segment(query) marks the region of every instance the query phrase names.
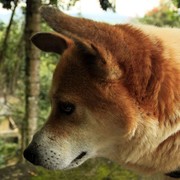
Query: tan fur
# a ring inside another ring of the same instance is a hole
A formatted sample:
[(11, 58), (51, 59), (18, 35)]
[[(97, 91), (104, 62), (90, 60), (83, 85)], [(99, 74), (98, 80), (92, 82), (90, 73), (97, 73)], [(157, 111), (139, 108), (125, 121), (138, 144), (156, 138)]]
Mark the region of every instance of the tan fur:
[[(176, 170), (180, 165), (180, 29), (160, 28), (142, 25), (138, 26), (130, 25), (117, 25), (113, 26), (108, 24), (95, 22), (90, 20), (72, 17), (64, 14), (56, 9), (44, 6), (41, 10), (43, 16), (48, 23), (58, 34), (43, 33), (37, 34), (31, 39), (36, 46), (45, 51), (58, 53), (62, 55), (61, 59), (56, 68), (50, 93), (52, 101), (52, 111), (47, 122), (40, 132), (36, 134), (30, 146), (34, 143), (38, 145), (38, 152), (41, 158), (39, 164), (45, 167), (56, 169), (71, 168), (76, 166), (72, 160), (82, 151), (87, 151), (88, 156), (76, 165), (83, 163), (86, 159), (98, 156), (102, 156), (118, 162), (119, 164), (143, 174), (154, 174), (158, 173), (163, 174)], [(52, 164), (50, 165), (44, 162), (45, 156), (41, 154), (45, 151), (49, 153), (48, 147), (54, 152), (62, 154), (61, 164), (57, 165)], [(75, 104), (76, 108), (72, 115), (64, 115), (59, 109), (59, 102), (69, 102)]]

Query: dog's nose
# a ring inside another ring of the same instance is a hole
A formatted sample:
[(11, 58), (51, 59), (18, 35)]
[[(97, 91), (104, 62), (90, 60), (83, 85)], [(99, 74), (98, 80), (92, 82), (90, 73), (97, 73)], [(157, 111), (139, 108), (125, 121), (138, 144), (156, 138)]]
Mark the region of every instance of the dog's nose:
[(39, 159), (38, 161), (38, 153), (35, 147), (34, 146), (30, 146), (26, 149), (25, 150), (23, 154), (25, 159), (26, 159), (30, 162), (36, 165), (40, 165), (38, 163)]

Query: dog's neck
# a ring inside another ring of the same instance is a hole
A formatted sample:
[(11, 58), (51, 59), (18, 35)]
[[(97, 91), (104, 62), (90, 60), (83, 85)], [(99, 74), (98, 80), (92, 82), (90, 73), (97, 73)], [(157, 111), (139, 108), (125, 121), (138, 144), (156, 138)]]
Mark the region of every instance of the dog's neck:
[[(179, 153), (180, 151), (176, 151), (178, 147), (175, 148), (174, 146), (179, 144), (180, 131), (176, 132), (178, 131), (175, 127), (173, 130), (173, 135), (170, 133), (166, 134), (167, 137), (161, 142), (157, 148), (153, 143), (154, 141), (156, 144), (156, 136), (152, 139), (148, 138), (151, 136), (143, 136), (143, 135), (140, 131), (136, 130), (136, 135), (138, 135), (136, 140), (132, 138), (133, 143), (130, 143), (135, 145), (130, 149), (125, 148), (124, 150), (122, 145), (117, 146), (117, 151), (121, 151), (121, 158), (119, 157), (112, 157), (112, 160), (118, 161), (121, 164), (125, 162), (124, 166), (125, 166), (130, 169), (134, 170), (141, 173), (147, 173), (151, 172), (153, 173), (162, 172), (161, 168), (163, 164), (165, 169), (163, 169), (164, 173), (167, 172), (167, 175), (172, 177), (174, 172), (179, 172), (175, 170), (180, 165), (177, 157), (179, 157)], [(148, 139), (147, 144), (147, 149), (143, 148), (143, 152), (141, 144), (138, 144), (139, 138), (140, 139), (145, 142), (146, 139)], [(147, 132), (151, 133), (153, 131), (149, 131), (146, 129), (151, 129), (152, 127), (150, 123), (150, 126), (147, 122), (147, 124), (140, 125), (144, 125), (144, 129)], [(149, 167), (159, 167), (159, 169), (155, 168), (156, 169), (152, 169)], [(158, 125), (154, 124), (153, 123), (153, 127), (157, 127), (158, 129)], [(128, 159), (122, 159), (122, 157), (128, 157)], [(163, 137), (161, 134), (159, 140)], [(153, 155), (148, 152), (153, 152), (154, 154)], [(152, 130), (156, 132), (156, 128)], [(171, 161), (169, 161), (169, 157), (171, 157)], [(144, 166), (141, 165), (143, 162)], [(161, 132), (163, 134), (164, 132), (165, 131)], [(145, 152), (145, 154), (141, 153)], [(115, 148), (112, 149), (116, 149), (116, 146)], [(163, 154), (161, 153), (164, 152)]]

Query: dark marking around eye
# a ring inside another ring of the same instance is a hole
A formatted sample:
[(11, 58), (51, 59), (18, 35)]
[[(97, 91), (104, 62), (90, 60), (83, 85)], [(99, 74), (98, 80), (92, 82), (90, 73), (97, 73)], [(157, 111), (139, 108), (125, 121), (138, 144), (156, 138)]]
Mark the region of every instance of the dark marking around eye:
[(74, 112), (75, 108), (75, 105), (71, 103), (67, 102), (59, 102), (58, 104), (58, 108), (60, 112), (66, 115), (70, 115)]

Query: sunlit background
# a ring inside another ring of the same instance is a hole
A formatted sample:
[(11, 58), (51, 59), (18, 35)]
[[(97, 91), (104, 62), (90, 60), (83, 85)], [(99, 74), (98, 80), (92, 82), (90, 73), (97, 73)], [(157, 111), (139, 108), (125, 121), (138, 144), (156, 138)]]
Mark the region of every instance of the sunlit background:
[[(112, 23), (117, 23), (126, 22), (133, 18), (138, 17), (142, 17), (149, 11), (154, 8), (159, 6), (161, 0), (111, 0), (111, 1), (115, 7), (115, 12), (114, 14), (111, 10), (105, 11), (107, 12), (103, 11), (98, 0), (80, 0), (75, 3), (75, 6), (71, 7), (68, 11), (69, 14), (77, 16), (81, 16), (89, 18), (96, 20), (109, 22)], [(11, 11), (6, 9), (2, 8), (2, 4), (0, 4), (0, 20), (7, 23), (10, 17)], [(18, 10), (17, 8), (16, 18), (20, 17), (21, 13), (20, 6), (25, 6), (25, 3), (21, 2), (23, 3), (20, 3)], [(63, 0), (58, 3), (65, 6), (64, 7), (68, 4), (68, 0)]]

